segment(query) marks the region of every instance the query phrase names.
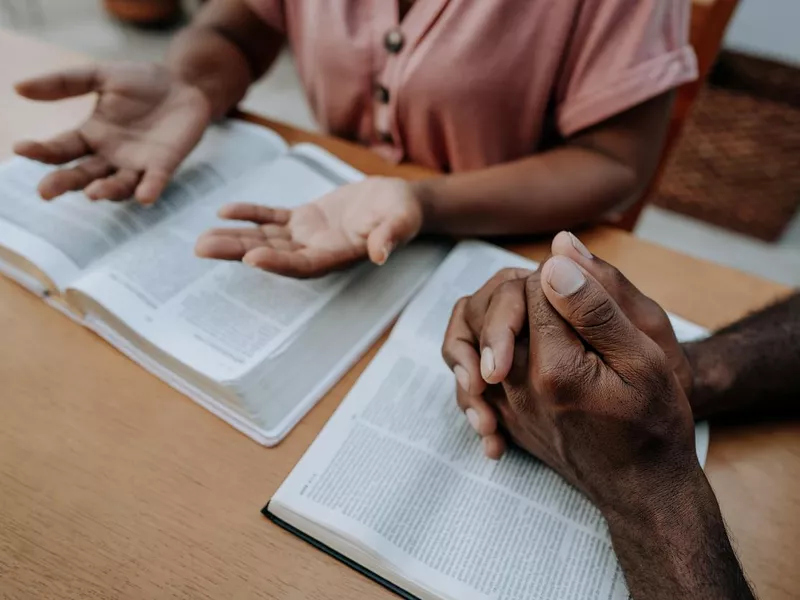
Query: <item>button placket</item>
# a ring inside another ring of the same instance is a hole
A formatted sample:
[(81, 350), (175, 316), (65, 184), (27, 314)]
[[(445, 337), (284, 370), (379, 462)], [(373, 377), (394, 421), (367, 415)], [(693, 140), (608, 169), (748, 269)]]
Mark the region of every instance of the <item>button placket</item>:
[(374, 113), (375, 117), (374, 127), (376, 137), (379, 143), (390, 147), (388, 150), (394, 153), (398, 153), (395, 143), (395, 137), (392, 133), (393, 112), (395, 108), (394, 103), (390, 104), (393, 99), (390, 91), (386, 84), (392, 79), (386, 75), (392, 71), (393, 63), (397, 62), (397, 55), (401, 50), (404, 44), (404, 36), (399, 27), (393, 27), (387, 31), (384, 37), (384, 47), (388, 54), (385, 58), (384, 67), (373, 86), (373, 98), (376, 104)]
[[(401, 162), (408, 154), (401, 131), (400, 116), (400, 102), (411, 102), (406, 96), (400, 97), (400, 83), (405, 80), (401, 75), (409, 61), (412, 47), (416, 53), (417, 43), (442, 12), (449, 4), (450, 0), (428, 0), (418, 3), (406, 14), (401, 27), (398, 18), (396, 2), (387, 1), (381, 3), (381, 7), (393, 10), (391, 26), (385, 30), (389, 15), (382, 13), (387, 19), (380, 25), (376, 25), (375, 34), (383, 36), (383, 52), (381, 68), (377, 69), (375, 82), (385, 86), (389, 92), (389, 100), (386, 104), (374, 102), (375, 128), (373, 135), (382, 142), (375, 147), (376, 151), (392, 162)], [(390, 133), (390, 136), (383, 136), (382, 132)]]
[[(395, 139), (391, 132), (391, 111), (393, 107), (388, 106), (391, 96), (388, 88), (380, 82), (376, 82), (374, 88), (374, 99), (379, 105), (376, 111), (376, 120), (375, 125), (377, 136), (380, 142), (387, 145), (395, 146)], [(387, 31), (384, 37), (384, 47), (390, 55), (396, 55), (403, 49), (405, 38), (399, 26), (395, 26)], [(393, 60), (395, 56), (390, 56), (388, 62)]]
[(402, 31), (399, 27), (394, 27), (386, 32), (384, 39), (384, 46), (387, 51), (392, 54), (398, 54), (403, 48), (405, 41), (405, 37)]
[(378, 40), (377, 52), (382, 55), (376, 62), (379, 66), (374, 72), (372, 92), (373, 108), (373, 140), (375, 140), (374, 150), (391, 162), (400, 162), (405, 153), (398, 135), (397, 111), (399, 71), (406, 58), (401, 52), (407, 46), (408, 36), (401, 27), (397, 19), (395, 2), (386, 2), (384, 6), (392, 8), (391, 22), (388, 22), (388, 14), (383, 14), (387, 19), (381, 24), (376, 23)]
[(385, 86), (380, 83), (376, 82), (373, 89), (373, 97), (376, 102), (380, 104), (388, 104), (390, 100), (391, 96), (389, 90)]

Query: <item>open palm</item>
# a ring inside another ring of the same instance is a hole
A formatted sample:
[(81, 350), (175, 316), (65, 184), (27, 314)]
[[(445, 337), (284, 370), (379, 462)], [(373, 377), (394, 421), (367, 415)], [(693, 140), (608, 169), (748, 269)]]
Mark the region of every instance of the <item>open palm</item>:
[(134, 196), (143, 203), (151, 203), (157, 200), (176, 169), (201, 138), (211, 118), (209, 102), (200, 90), (181, 81), (163, 67), (153, 64), (128, 64), (124, 63), (64, 71), (21, 82), (15, 87), (20, 95), (34, 100), (51, 101), (92, 93), (97, 93), (97, 101), (93, 112), (83, 124), (44, 142), (26, 141), (17, 143), (14, 148), (17, 154), (48, 164), (61, 165), (80, 159), (75, 165), (55, 171), (44, 178), (38, 189), (43, 198), (50, 199), (69, 191), (82, 190), (92, 199), (123, 200)]
[(367, 258), (382, 265), (396, 246), (408, 241), (417, 235), (422, 225), (422, 209), (410, 185), (403, 180), (375, 177), (339, 188), (315, 201), (292, 210), (247, 204), (230, 204), (220, 211), (221, 218), (253, 222), (257, 227), (217, 229), (205, 233), (197, 242), (196, 252), (199, 256), (228, 260), (239, 260), (265, 270), (292, 277), (317, 277)]

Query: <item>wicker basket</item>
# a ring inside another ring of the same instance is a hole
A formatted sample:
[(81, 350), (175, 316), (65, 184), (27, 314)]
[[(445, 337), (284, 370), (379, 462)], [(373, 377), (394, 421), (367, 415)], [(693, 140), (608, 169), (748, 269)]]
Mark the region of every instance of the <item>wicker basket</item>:
[(734, 62), (734, 69), (724, 59), (711, 79), (712, 83), (701, 94), (666, 170), (654, 202), (658, 205), (746, 234), (772, 242), (779, 237), (800, 206), (800, 92), (800, 70), (784, 67), (755, 69), (749, 58), (743, 64)]

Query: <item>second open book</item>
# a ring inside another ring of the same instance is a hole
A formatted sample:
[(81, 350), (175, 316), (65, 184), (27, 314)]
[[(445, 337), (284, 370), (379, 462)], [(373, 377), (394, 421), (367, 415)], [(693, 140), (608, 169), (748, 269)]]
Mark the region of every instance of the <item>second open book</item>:
[[(488, 244), (466, 241), (455, 248), (404, 311), (390, 337), (263, 512), (276, 523), (409, 600), (626, 600), (629, 596), (602, 515), (588, 499), (542, 463), (514, 448), (497, 462), (484, 458), (481, 443), (455, 402), (455, 379), (440, 356), (440, 349), (451, 308), (459, 296), (472, 293), (501, 267), (536, 267), (533, 263)], [(684, 342), (704, 335), (703, 329), (671, 316), (678, 337)], [(696, 447), (700, 464), (704, 463), (708, 446), (708, 424), (696, 427)]]

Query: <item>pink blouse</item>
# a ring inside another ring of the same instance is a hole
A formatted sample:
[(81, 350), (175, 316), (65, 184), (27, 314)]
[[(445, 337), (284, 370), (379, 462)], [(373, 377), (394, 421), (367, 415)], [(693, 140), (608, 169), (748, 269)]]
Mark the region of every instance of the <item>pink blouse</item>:
[(301, 79), (319, 124), (328, 132), (363, 143), (395, 163), (406, 160), (443, 171), (471, 170), (524, 157), (697, 77), (696, 57), (687, 40), (692, 0), (417, 0), (400, 23), (397, 0), (246, 0), (267, 23), (287, 36), (296, 60)]

